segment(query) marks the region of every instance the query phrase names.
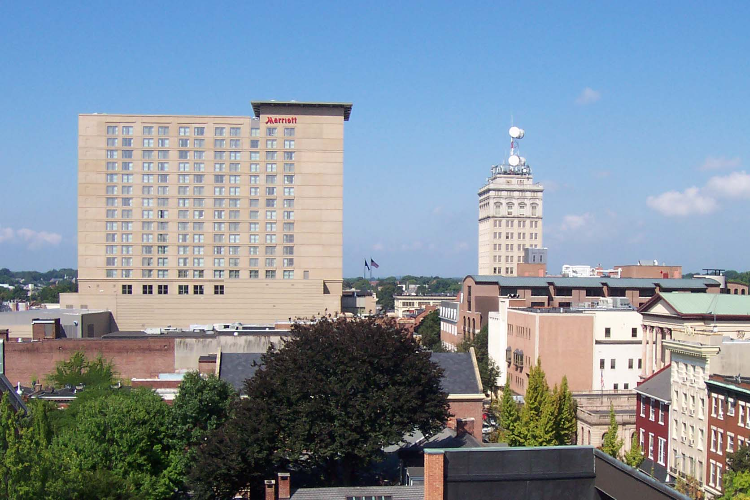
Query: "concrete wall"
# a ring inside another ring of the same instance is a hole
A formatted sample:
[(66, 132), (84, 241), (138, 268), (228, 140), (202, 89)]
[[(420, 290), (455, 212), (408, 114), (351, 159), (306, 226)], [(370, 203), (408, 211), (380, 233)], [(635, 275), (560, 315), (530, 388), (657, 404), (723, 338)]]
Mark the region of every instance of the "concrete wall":
[(539, 356), (549, 385), (560, 384), (563, 376), (567, 376), (570, 391), (588, 390), (592, 385), (592, 372), (590, 368), (593, 358), (593, 320), (586, 315), (578, 314), (559, 315), (540, 314), (539, 325)]
[(175, 340), (174, 359), (175, 370), (197, 370), (199, 357), (205, 355), (221, 352), (242, 353), (265, 353), (271, 344), (279, 344), (281, 335), (262, 335), (228, 336), (223, 335), (212, 338), (187, 338)]

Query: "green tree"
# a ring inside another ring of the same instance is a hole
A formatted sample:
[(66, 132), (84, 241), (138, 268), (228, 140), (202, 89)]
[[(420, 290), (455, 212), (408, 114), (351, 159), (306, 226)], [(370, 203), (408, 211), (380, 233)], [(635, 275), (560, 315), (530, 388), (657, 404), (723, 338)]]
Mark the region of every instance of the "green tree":
[(149, 389), (129, 390), (101, 390), (86, 398), (77, 398), (66, 411), (71, 413), (69, 424), (62, 428), (55, 437), (52, 447), (54, 463), (58, 464), (59, 472), (50, 488), (52, 498), (67, 498), (69, 485), (75, 485), (79, 489), (78, 498), (95, 498), (101, 487), (89, 482), (94, 479), (99, 479), (118, 488), (126, 498), (133, 493), (137, 493), (139, 498), (161, 499), (171, 497), (182, 482), (180, 460), (181, 450), (174, 450), (169, 444), (174, 441), (169, 422), (169, 408), (159, 396)]
[(723, 488), (724, 494), (718, 500), (750, 500), (750, 471), (736, 471), (728, 470), (723, 479)]
[(488, 349), (488, 326), (484, 325), (473, 339), (465, 338), (457, 348), (458, 352), (469, 352), (470, 348), (474, 347), (481, 380), (484, 390), (494, 394), (498, 388), (497, 380), (500, 375), (500, 371), (494, 360), (490, 357)]
[(84, 351), (77, 351), (67, 360), (58, 362), (53, 373), (47, 376), (47, 381), (55, 387), (74, 386), (84, 384), (86, 388), (107, 387), (111, 385), (115, 382), (115, 373), (113, 364), (99, 355), (93, 360), (88, 360)]
[(744, 444), (735, 451), (727, 454), (727, 470), (737, 472), (750, 472), (750, 446)]
[(636, 435), (634, 434), (632, 438), (630, 450), (624, 455), (624, 462), (631, 467), (638, 468), (641, 464), (645, 458), (640, 447), (638, 440)]
[(552, 396), (552, 402), (554, 409), (555, 421), (554, 425), (555, 433), (555, 440), (558, 445), (565, 445), (572, 444), (576, 429), (576, 405), (568, 386), (567, 376), (563, 376), (560, 388), (555, 387)]
[[(227, 491), (242, 485), (269, 462), (291, 464), (296, 468), (319, 471), (329, 484), (349, 484), (358, 471), (383, 457), (383, 448), (401, 441), (403, 436), (417, 430), (428, 436), (442, 429), (449, 416), (447, 395), (441, 388), (442, 371), (418, 345), (415, 341), (392, 323), (380, 323), (368, 319), (352, 321), (321, 321), (313, 325), (295, 325), (288, 341), (277, 349), (273, 347), (263, 356), (263, 365), (246, 384), (247, 399), (243, 400), (237, 415), (210, 436), (206, 446), (201, 448), (197, 465), (203, 470), (190, 473), (192, 477), (200, 476), (211, 482), (205, 487), (214, 491)], [(262, 422), (276, 422), (271, 426), (272, 451), (261, 449), (268, 443), (265, 438), (244, 437), (241, 448), (230, 442), (233, 435), (226, 430), (257, 425), (244, 419)]]
[(555, 418), (554, 407), (545, 374), (541, 367), (541, 361), (538, 360), (536, 366), (532, 367), (530, 371), (524, 405), (521, 414), (521, 434), (525, 446), (548, 446), (557, 444), (555, 437)]
[(230, 416), (233, 403), (237, 400), (237, 395), (231, 385), (212, 374), (204, 378), (199, 372), (195, 371), (186, 374), (180, 384), (178, 393), (171, 408), (170, 417), (170, 425), (174, 430), (178, 443), (182, 446), (189, 446), (198, 442), (206, 432), (214, 430), (223, 424)]
[(610, 424), (603, 441), (602, 446), (602, 451), (619, 460), (620, 451), (623, 445), (623, 441), (618, 438), (618, 433), (619, 427), (617, 423), (614, 408), (611, 402), (610, 407)]
[(500, 425), (504, 432), (500, 437), (505, 439), (509, 446), (521, 446), (525, 443), (520, 431), (520, 416), (517, 404), (513, 397), (509, 381), (506, 381), (503, 391), (500, 412)]
[(438, 310), (434, 310), (426, 315), (416, 329), (416, 333), (421, 336), (421, 345), (426, 349), (435, 352), (445, 352), (441, 339), (440, 322)]
[(379, 284), (377, 291), (377, 304), (381, 306), (384, 311), (393, 310), (395, 305), (394, 295), (397, 295), (400, 291), (395, 282), (388, 282), (384, 284)]

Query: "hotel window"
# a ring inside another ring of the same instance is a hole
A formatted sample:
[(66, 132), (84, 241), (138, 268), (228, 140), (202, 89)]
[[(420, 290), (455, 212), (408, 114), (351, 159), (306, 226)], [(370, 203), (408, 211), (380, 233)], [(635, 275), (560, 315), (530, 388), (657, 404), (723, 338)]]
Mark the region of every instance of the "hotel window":
[(168, 159), (169, 157), (169, 151), (163, 150), (159, 150), (157, 155), (159, 159)]
[(168, 294), (168, 285), (157, 285), (157, 294), (161, 295), (165, 295)]
[(226, 147), (226, 140), (224, 139), (215, 139), (214, 142), (214, 148), (222, 148)]
[(169, 146), (169, 139), (167, 138), (159, 138), (157, 143), (159, 148), (168, 148)]
[(250, 140), (250, 148), (255, 149), (259, 148), (259, 140)]
[(242, 147), (241, 144), (241, 140), (239, 139), (230, 139), (229, 144), (231, 149), (239, 149)]
[(295, 195), (294, 191), (294, 187), (284, 187), (283, 192), (285, 197), (286, 196), (293, 196)]
[(251, 128), (250, 135), (253, 137), (259, 137), (260, 135), (260, 129), (258, 128)]
[(204, 286), (202, 285), (193, 285), (193, 294), (198, 295), (203, 295), (204, 293)]
[(180, 136), (189, 136), (190, 134), (190, 127), (188, 127), (181, 126), (178, 130)]
[(290, 232), (294, 231), (294, 223), (283, 223), (283, 231), (288, 232)]
[(217, 295), (224, 295), (224, 285), (214, 285), (214, 294)]
[(229, 159), (232, 160), (241, 160), (241, 152), (237, 151), (230, 151), (229, 154)]
[(118, 127), (116, 126), (107, 126), (107, 134), (110, 135), (117, 135), (118, 131)]
[(292, 258), (283, 258), (283, 267), (293, 267), (294, 265), (294, 259)]
[(275, 184), (277, 176), (275, 175), (267, 175), (266, 174), (265, 179), (266, 184)]
[(159, 126), (158, 129), (158, 135), (163, 136), (169, 135), (169, 127), (167, 126)]
[(283, 207), (286, 208), (294, 208), (294, 200), (292, 199), (284, 199), (283, 202)]
[(269, 149), (274, 149), (277, 147), (277, 143), (276, 139), (267, 139), (266, 142), (266, 148)]
[(274, 187), (266, 187), (266, 196), (276, 196), (276, 188)]
[(294, 163), (284, 163), (284, 172), (287, 173), (294, 173), (295, 169)]
[(205, 151), (194, 151), (193, 156), (194, 159), (205, 159)]
[(249, 273), (249, 278), (252, 279), (258, 279), (259, 277), (259, 271), (257, 270), (250, 270)]
[(283, 242), (286, 243), (294, 243), (294, 234), (283, 234)]
[(154, 142), (153, 138), (144, 138), (142, 143), (144, 148), (147, 147), (153, 147), (154, 143)]
[(275, 279), (276, 277), (276, 271), (274, 270), (266, 270), (265, 273), (265, 278), (268, 279)]
[(188, 295), (189, 291), (189, 285), (178, 285), (178, 295)]
[(251, 151), (250, 154), (250, 160), (260, 160), (260, 153), (257, 151)]
[(118, 167), (118, 166), (117, 162), (106, 162), (106, 170), (111, 171), (117, 171)]
[(286, 220), (293, 220), (294, 218), (294, 211), (284, 211), (283, 214), (283, 219)]
[(294, 271), (292, 270), (284, 270), (283, 273), (283, 279), (294, 279)]
[(145, 295), (152, 295), (153, 293), (153, 285), (142, 285), (142, 294)]
[(196, 279), (200, 279), (204, 278), (204, 271), (202, 270), (193, 270), (193, 278)]
[(215, 127), (215, 131), (214, 135), (222, 137), (226, 135), (226, 131), (225, 127)]
[(241, 128), (239, 127), (230, 127), (230, 136), (237, 137), (241, 136)]
[(153, 131), (154, 127), (152, 126), (143, 126), (143, 133), (142, 135), (146, 136), (153, 135)]
[(194, 135), (197, 136), (201, 136), (205, 135), (205, 127), (194, 127)]
[(108, 147), (117, 147), (118, 140), (116, 139), (118, 138), (107, 138), (106, 142)]
[(274, 137), (277, 136), (277, 128), (275, 127), (268, 127), (266, 130), (266, 135), (270, 137)]
[(122, 129), (122, 135), (132, 135), (133, 133), (133, 127), (131, 126), (123, 126)]
[(124, 295), (132, 295), (133, 291), (132, 290), (132, 285), (122, 285), (121, 292)]
[(287, 137), (294, 137), (295, 135), (295, 128), (284, 128), (284, 136)]
[(284, 160), (287, 161), (294, 161), (295, 159), (295, 152), (293, 151), (285, 151), (284, 154)]
[(216, 183), (220, 184), (225, 182), (225, 175), (221, 174), (223, 175), (214, 175), (214, 183)]
[(284, 184), (288, 185), (293, 184), (294, 184), (295, 176), (293, 175), (284, 175)]

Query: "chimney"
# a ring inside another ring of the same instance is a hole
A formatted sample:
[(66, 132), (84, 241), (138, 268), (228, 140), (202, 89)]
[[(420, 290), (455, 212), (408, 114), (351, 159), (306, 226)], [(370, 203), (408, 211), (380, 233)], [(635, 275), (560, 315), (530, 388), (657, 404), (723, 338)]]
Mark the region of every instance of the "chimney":
[(444, 460), (444, 452), (441, 450), (425, 449), (424, 458), (424, 500), (444, 500), (444, 479), (445, 475), (444, 470), (445, 465)]
[(275, 492), (275, 481), (273, 480), (266, 480), (265, 483), (265, 497), (264, 495), (265, 500), (275, 500), (276, 497)]
[(466, 434), (474, 434), (475, 418), (469, 418), (465, 419), (456, 419), (456, 430), (457, 436), (462, 436)]
[(278, 490), (278, 500), (287, 500), (291, 498), (291, 493), (290, 474), (282, 472), (277, 474)]

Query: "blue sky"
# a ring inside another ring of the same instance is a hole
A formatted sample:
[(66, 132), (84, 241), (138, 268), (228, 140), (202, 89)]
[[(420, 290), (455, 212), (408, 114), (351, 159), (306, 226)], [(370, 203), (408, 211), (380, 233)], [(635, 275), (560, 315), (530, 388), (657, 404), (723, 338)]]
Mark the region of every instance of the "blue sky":
[(349, 101), (355, 104), (345, 135), (344, 275), (360, 274), (364, 256), (378, 260), (380, 275), (415, 274), (458, 276), (477, 272), (477, 193), (492, 165), (507, 155), (510, 119), (527, 131), (520, 148), (545, 188), (544, 244), (549, 248), (550, 272), (558, 272), (562, 264), (618, 265), (648, 258), (684, 266), (686, 271), (709, 267), (750, 269), (743, 250), (749, 243), (746, 214), (749, 205), (750, 49), (746, 27), (750, 4), (681, 2), (488, 2), (339, 2), (200, 2), (132, 2), (115, 6), (103, 2), (83, 5), (5, 3), (0, 19), (0, 266), (18, 270), (76, 266), (76, 168), (77, 114), (89, 112), (251, 115), (251, 99)]

